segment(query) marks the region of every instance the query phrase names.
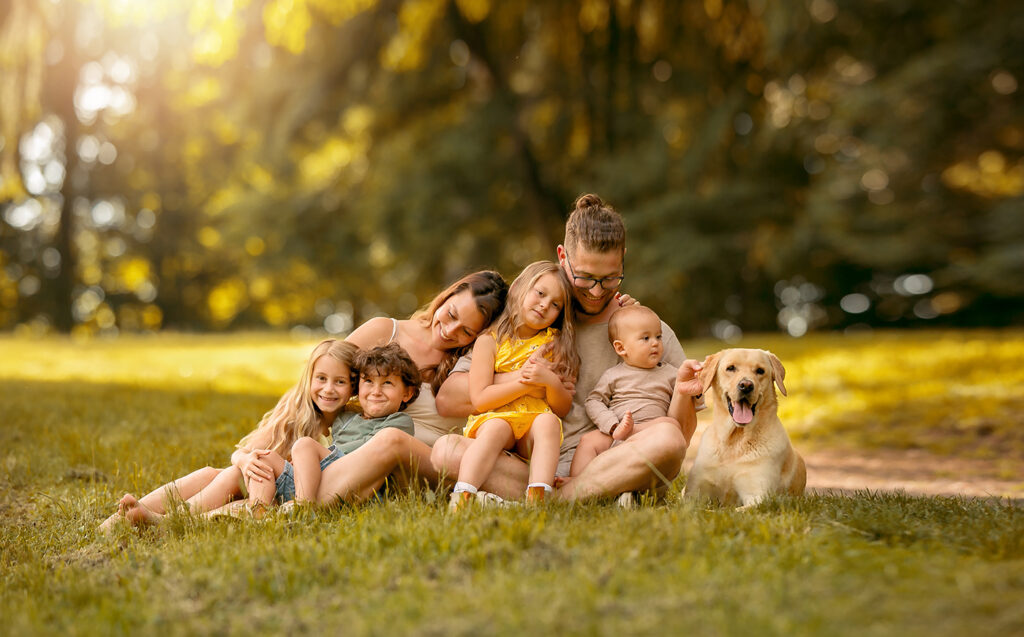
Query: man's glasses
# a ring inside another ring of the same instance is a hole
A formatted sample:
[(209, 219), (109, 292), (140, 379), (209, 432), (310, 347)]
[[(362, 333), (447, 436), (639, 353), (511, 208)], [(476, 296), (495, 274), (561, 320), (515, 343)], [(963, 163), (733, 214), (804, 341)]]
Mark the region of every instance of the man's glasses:
[(574, 286), (582, 289), (590, 290), (594, 285), (599, 284), (604, 290), (613, 290), (619, 287), (624, 278), (624, 275), (612, 276), (600, 278), (589, 277), (576, 275), (567, 254), (566, 255), (566, 262), (572, 275), (572, 281)]

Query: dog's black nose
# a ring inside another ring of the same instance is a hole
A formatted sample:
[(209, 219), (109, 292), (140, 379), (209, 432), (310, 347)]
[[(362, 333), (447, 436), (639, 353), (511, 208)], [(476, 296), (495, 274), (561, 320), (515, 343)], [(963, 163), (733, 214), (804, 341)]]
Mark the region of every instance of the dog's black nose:
[(738, 384), (738, 388), (742, 393), (747, 394), (753, 391), (754, 387), (754, 382), (748, 379), (742, 379)]

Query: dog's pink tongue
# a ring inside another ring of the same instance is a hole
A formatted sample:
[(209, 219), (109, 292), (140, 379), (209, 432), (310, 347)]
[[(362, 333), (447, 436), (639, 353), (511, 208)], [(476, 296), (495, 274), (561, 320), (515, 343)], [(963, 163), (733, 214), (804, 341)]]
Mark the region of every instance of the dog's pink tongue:
[(734, 421), (738, 424), (747, 424), (751, 422), (753, 418), (753, 412), (750, 406), (744, 401), (739, 401), (733, 404), (733, 414)]

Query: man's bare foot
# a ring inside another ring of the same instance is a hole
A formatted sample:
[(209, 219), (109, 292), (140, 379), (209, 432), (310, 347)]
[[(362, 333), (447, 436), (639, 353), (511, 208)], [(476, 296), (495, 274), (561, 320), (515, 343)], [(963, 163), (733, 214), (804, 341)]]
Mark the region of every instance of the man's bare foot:
[(164, 516), (153, 511), (140, 502), (132, 494), (126, 494), (119, 503), (119, 511), (123, 509), (125, 518), (134, 526), (139, 526), (159, 524)]

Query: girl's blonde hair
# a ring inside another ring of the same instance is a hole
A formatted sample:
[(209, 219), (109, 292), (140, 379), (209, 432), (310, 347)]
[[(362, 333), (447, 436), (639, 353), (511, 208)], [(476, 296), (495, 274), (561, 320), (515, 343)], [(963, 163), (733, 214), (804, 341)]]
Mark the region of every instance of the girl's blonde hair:
[(562, 311), (550, 327), (560, 330), (558, 337), (553, 341), (550, 359), (556, 363), (556, 371), (560, 374), (575, 379), (578, 373), (580, 360), (576, 348), (576, 336), (571, 307), (572, 293), (569, 282), (562, 269), (558, 264), (550, 261), (538, 261), (527, 266), (512, 283), (509, 289), (505, 310), (496, 322), (492, 332), (497, 343), (516, 338), (519, 329), (523, 324), (521, 316), (523, 302), (527, 294), (541, 277), (548, 274), (554, 274), (562, 292)]
[[(467, 290), (471, 293), (477, 309), (483, 316), (483, 328), (489, 326), (494, 318), (500, 314), (504, 307), (508, 290), (508, 285), (497, 271), (484, 270), (465, 275), (440, 293), (424, 308), (418, 311), (410, 318), (429, 328), (437, 310), (453, 296)], [(424, 381), (430, 382), (433, 394), (436, 394), (441, 385), (448, 376), (460, 357), (468, 353), (473, 348), (471, 344), (455, 349), (447, 350), (437, 366), (420, 369)]]
[(354, 394), (358, 379), (354, 362), (359, 348), (352, 343), (328, 338), (316, 345), (309, 357), (298, 383), (284, 394), (273, 409), (264, 415), (254, 430), (237, 443), (237, 448), (248, 448), (248, 442), (258, 434), (270, 430), (272, 439), (267, 447), (286, 459), (290, 459), (292, 444), (300, 438), (307, 436), (316, 438), (324, 433), (324, 426), (321, 420), (323, 414), (310, 397), (311, 379), (315, 362), (323, 356), (329, 356), (348, 367)]

